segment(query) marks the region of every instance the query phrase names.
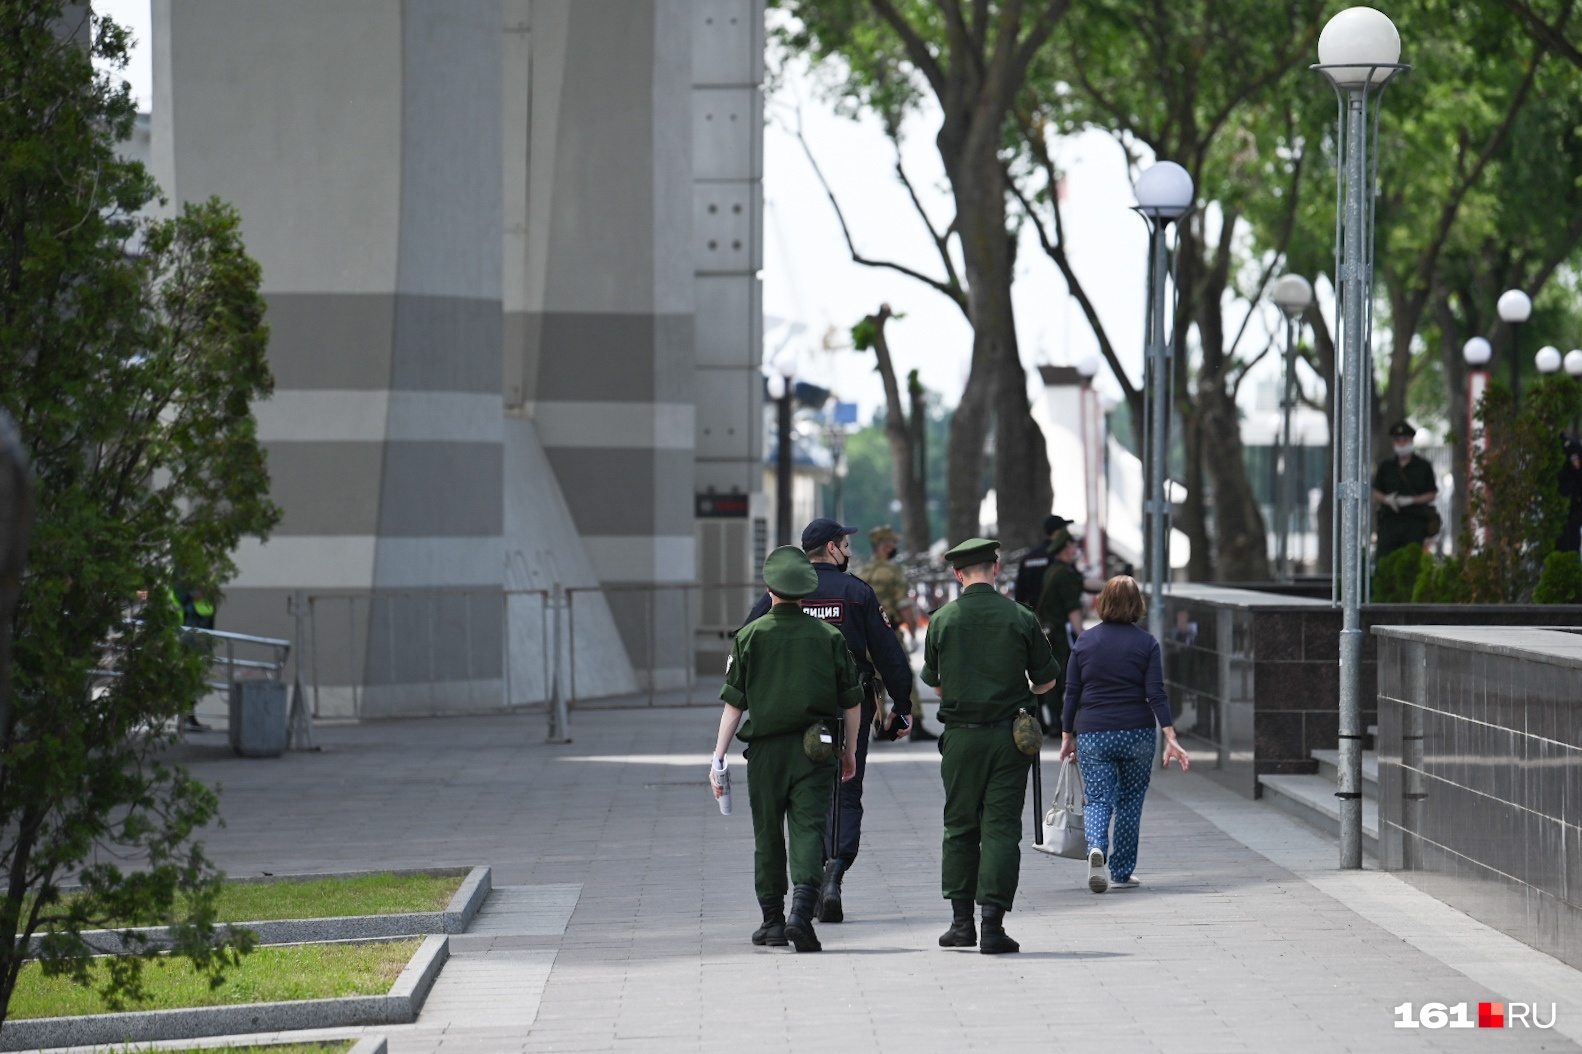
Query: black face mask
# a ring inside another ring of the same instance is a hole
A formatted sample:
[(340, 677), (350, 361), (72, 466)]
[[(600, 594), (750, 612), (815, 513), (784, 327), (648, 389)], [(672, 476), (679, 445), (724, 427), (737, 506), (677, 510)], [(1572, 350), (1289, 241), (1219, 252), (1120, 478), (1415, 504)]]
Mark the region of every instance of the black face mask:
[(835, 558), (832, 562), (836, 569), (843, 573), (847, 571), (850, 561), (850, 555), (843, 553), (839, 550), (836, 550), (830, 555)]

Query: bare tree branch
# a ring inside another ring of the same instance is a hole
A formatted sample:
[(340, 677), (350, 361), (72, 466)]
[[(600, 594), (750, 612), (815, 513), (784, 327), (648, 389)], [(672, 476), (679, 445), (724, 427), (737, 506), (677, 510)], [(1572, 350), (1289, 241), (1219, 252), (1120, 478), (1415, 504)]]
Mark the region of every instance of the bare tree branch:
[(890, 26), (900, 39), (911, 61), (926, 78), (937, 95), (943, 99), (946, 91), (946, 80), (944, 71), (924, 40), (899, 12), (890, 0), (870, 0), (871, 5), (880, 18)]
[[(971, 321), (966, 294), (954, 277), (953, 268), (949, 270), (950, 277), (945, 280), (937, 279), (898, 262), (867, 257), (857, 249), (843, 210), (805, 137), (798, 112), (798, 118), (793, 132), (828, 199), (834, 211), (853, 262), (869, 267), (892, 270), (924, 283), (952, 300)], [(931, 235), (934, 229), (929, 225)]]

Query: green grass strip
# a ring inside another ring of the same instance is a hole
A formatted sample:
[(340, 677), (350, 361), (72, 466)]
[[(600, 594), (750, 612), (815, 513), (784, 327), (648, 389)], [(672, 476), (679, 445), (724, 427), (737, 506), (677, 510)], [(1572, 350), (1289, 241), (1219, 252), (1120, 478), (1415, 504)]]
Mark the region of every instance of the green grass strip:
[[(364, 944), (320, 944), (259, 947), (244, 958), (240, 967), (230, 970), (220, 988), (210, 989), (207, 979), (193, 970), (188, 959), (164, 956), (145, 964), (143, 977), (148, 999), (126, 1009), (147, 1010), (200, 1007), (366, 995), (385, 994), (420, 946), (421, 939)], [(35, 961), (23, 965), (7, 1016), (18, 1019), (110, 1013), (95, 990), (77, 986), (67, 979), (45, 977)]]
[[(226, 1047), (180, 1048), (171, 1054), (344, 1054), (355, 1045), (356, 1040), (344, 1040), (313, 1043), (232, 1046)], [(111, 1048), (112, 1052), (118, 1050), (125, 1054), (150, 1054), (163, 1048)]]
[(443, 911), (467, 876), (400, 875), (385, 873), (366, 876), (305, 881), (277, 881), (261, 883), (225, 883), (218, 901), (219, 921), (239, 922)]

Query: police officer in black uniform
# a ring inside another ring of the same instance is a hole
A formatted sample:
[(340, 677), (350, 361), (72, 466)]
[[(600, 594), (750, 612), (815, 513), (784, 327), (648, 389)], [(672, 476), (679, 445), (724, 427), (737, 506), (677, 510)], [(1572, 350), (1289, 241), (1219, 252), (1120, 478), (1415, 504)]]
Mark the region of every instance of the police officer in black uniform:
[[(825, 517), (812, 520), (803, 531), (801, 542), (818, 575), (818, 589), (799, 601), (804, 610), (836, 626), (844, 635), (865, 686), (855, 778), (840, 784), (840, 845), (827, 845), (827, 854), (840, 860), (820, 896), (818, 922), (835, 923), (842, 922), (841, 879), (858, 855), (863, 808), (862, 795), (870, 728), (877, 708), (876, 672), (891, 700), (891, 715), (885, 733), (905, 737), (911, 725), (913, 675), (910, 663), (891, 626), (887, 623), (877, 596), (868, 584), (846, 572), (851, 558), (849, 536), (859, 530)], [(747, 617), (748, 624), (768, 612), (772, 600), (766, 592)], [(834, 831), (833, 815), (828, 830)]]
[(1051, 546), (1056, 535), (1067, 528), (1073, 522), (1058, 515), (1049, 515), (1044, 522), (1046, 544), (1030, 548), (1021, 561), (1013, 590), (1012, 599), (1030, 609), (1037, 610), (1045, 578), (1054, 555)]

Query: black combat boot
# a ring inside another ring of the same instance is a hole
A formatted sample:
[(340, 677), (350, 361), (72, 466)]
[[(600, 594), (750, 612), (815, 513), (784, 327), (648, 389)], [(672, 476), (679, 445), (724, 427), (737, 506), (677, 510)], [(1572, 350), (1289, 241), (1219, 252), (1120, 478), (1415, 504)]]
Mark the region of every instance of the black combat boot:
[(753, 945), (782, 947), (788, 944), (785, 933), (784, 897), (763, 898), (759, 900), (764, 923), (750, 936)]
[(975, 946), (978, 942), (977, 934), (973, 919), (974, 903), (971, 898), (951, 899), (953, 918), (951, 926), (939, 939), (939, 946), (947, 948), (963, 948)]
[(824, 879), (817, 907), (817, 920), (821, 923), (841, 923), (843, 919), (842, 891), (841, 884), (845, 864), (837, 858), (827, 861)]
[(993, 954), (1014, 953), (1019, 951), (1019, 944), (1006, 934), (1003, 927), (1004, 909), (999, 907), (985, 904), (982, 908), (982, 931), (979, 951), (983, 954)]
[(818, 887), (810, 884), (797, 884), (793, 890), (791, 908), (784, 927), (784, 935), (798, 952), (816, 952), (822, 949), (813, 926), (813, 919), (819, 892)]

